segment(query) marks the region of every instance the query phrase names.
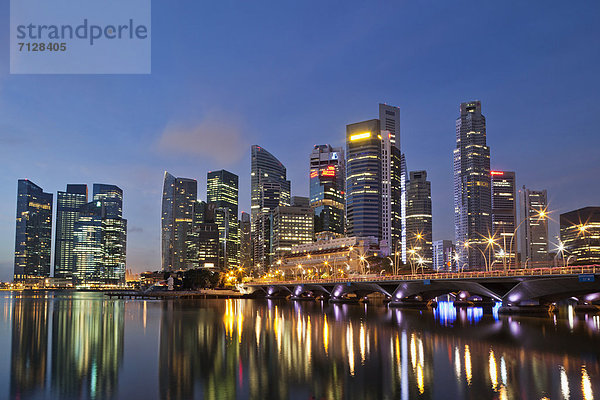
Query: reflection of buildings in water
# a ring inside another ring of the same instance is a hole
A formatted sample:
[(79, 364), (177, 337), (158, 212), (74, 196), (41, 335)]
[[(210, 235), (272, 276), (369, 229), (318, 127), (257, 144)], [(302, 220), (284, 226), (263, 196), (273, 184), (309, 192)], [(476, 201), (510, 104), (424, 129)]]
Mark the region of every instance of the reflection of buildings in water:
[(80, 299), (70, 296), (55, 299), (53, 306), (52, 337), (52, 391), (54, 395), (62, 397), (85, 397), (103, 399), (112, 397), (117, 392), (119, 370), (123, 357), (124, 333), (124, 302), (120, 301), (91, 299)]
[(18, 295), (13, 299), (12, 328), (11, 367), (10, 390), (11, 398), (23, 399), (36, 397), (45, 390), (48, 338), (48, 304), (44, 298), (23, 298)]

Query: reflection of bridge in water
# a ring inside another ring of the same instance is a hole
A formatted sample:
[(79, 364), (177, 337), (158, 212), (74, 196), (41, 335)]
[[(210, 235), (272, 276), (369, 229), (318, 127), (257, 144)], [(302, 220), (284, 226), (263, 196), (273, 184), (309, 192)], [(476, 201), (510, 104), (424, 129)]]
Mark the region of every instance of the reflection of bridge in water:
[(510, 312), (533, 311), (546, 311), (559, 301), (571, 298), (577, 298), (579, 310), (592, 309), (600, 309), (591, 303), (600, 300), (600, 265), (585, 266), (526, 269), (510, 269), (506, 271), (478, 271), (390, 276), (362, 276), (343, 278), (285, 281), (255, 281), (247, 283), (241, 288), (243, 292), (257, 296), (276, 297), (288, 297), (294, 300), (325, 298), (332, 302), (345, 302), (358, 301), (373, 293), (380, 293), (394, 306), (425, 306), (439, 296), (452, 295), (459, 299), (455, 303), (472, 304), (490, 304), (500, 300), (503, 305), (501, 311)]

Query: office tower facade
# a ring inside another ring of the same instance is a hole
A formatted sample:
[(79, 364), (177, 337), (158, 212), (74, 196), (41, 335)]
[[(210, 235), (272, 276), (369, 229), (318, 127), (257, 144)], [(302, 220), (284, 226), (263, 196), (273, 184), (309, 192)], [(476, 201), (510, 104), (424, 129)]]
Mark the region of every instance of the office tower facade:
[(239, 221), (238, 218), (238, 176), (225, 170), (212, 171), (207, 174), (207, 202), (215, 204), (217, 211), (215, 217), (215, 221), (219, 228), (219, 268), (238, 267), (240, 260), (239, 254), (240, 246)]
[(291, 198), (291, 185), (286, 176), (286, 168), (279, 160), (262, 147), (253, 144), (251, 148), (251, 223), (253, 247), (253, 262), (264, 268), (269, 261), (270, 246), (270, 214), (277, 206), (289, 206)]
[(381, 240), (381, 233), (382, 219), (381, 215), (382, 209), (381, 175), (382, 171), (381, 162), (381, 146), (380, 123), (378, 119), (374, 119), (347, 125), (346, 130), (346, 152), (347, 156), (346, 169), (346, 236), (374, 237)]
[(389, 131), (391, 145), (399, 149), (401, 148), (400, 143), (400, 110), (398, 107), (379, 103), (379, 116), (380, 126), (381, 130)]
[(427, 179), (427, 175), (426, 171), (411, 171), (409, 180), (407, 184), (406, 199), (406, 209), (407, 245), (409, 253), (408, 257), (414, 262), (421, 259), (424, 267), (432, 267), (433, 260), (432, 239), (432, 216), (431, 193), (431, 184)]
[(313, 243), (314, 229), (314, 215), (313, 210), (309, 205), (309, 200), (305, 197), (293, 197), (292, 206), (277, 206), (270, 215), (270, 219), (271, 239), (270, 238), (271, 248), (270, 253), (272, 258), (269, 260), (272, 264), (282, 257), (290, 252), (293, 246), (309, 243)]
[(453, 242), (450, 240), (438, 240), (433, 242), (433, 268), (436, 272), (443, 271), (451, 271), (455, 268), (456, 264), (454, 260), (455, 248)]
[(24, 281), (42, 279), (50, 276), (51, 239), (52, 227), (52, 210), (53, 194), (43, 192), (42, 188), (27, 179), (18, 181), (16, 221), (14, 276), (14, 281)]
[(478, 100), (460, 104), (460, 115), (456, 122), (456, 148), (454, 152), (454, 198), (455, 220), (455, 243), (459, 259), (460, 267), (473, 270), (484, 269), (486, 264), (483, 254), (487, 251), (485, 238), (491, 234), (491, 192), (490, 169), (490, 149), (486, 143), (486, 123), (485, 118), (481, 111), (481, 104)]
[(191, 230), (187, 233), (187, 237), (185, 245), (186, 251), (186, 263), (189, 268), (202, 268), (215, 269), (219, 268), (221, 243), (219, 226), (216, 222), (217, 207), (215, 203), (208, 203), (201, 201), (195, 201), (193, 207), (193, 218)]
[(109, 283), (116, 284), (125, 282), (126, 260), (127, 220), (122, 218), (123, 191), (115, 185), (93, 184), (93, 201), (85, 204), (79, 208), (79, 217), (73, 228), (74, 242), (73, 250), (75, 263), (72, 276), (76, 283)]
[(569, 265), (577, 264), (582, 265), (596, 264), (600, 263), (600, 207), (586, 207), (580, 209), (561, 214), (560, 217), (560, 238), (565, 248), (564, 255), (561, 254), (557, 255), (565, 260), (564, 264), (567, 264), (566, 260), (570, 259)]
[(314, 211), (314, 227), (316, 236), (329, 235), (340, 237), (344, 234), (345, 180), (345, 157), (343, 148), (334, 148), (327, 144), (325, 145), (315, 145), (310, 155), (310, 205)]
[(383, 254), (392, 254), (401, 253), (402, 249), (402, 229), (403, 225), (402, 198), (403, 179), (402, 170), (403, 158), (399, 150), (392, 142), (392, 135), (390, 131), (382, 130), (381, 135), (381, 182), (382, 228), (381, 247)]
[(71, 279), (75, 268), (74, 241), (74, 225), (78, 220), (81, 207), (88, 202), (88, 194), (87, 185), (83, 184), (68, 184), (65, 192), (61, 191), (57, 192), (55, 243), (54, 272), (54, 277)]
[(251, 229), (250, 214), (245, 212), (241, 212), (241, 216), (239, 225), (240, 227), (240, 265), (244, 268), (248, 268), (253, 265), (252, 260), (252, 252)]
[(161, 227), (162, 241), (162, 268), (166, 271), (180, 270), (190, 268), (190, 264), (187, 258), (186, 240), (193, 225), (194, 204), (197, 200), (197, 181), (193, 179), (183, 178), (177, 178), (165, 171), (163, 190)]
[(516, 257), (518, 244), (514, 235), (517, 224), (517, 214), (516, 185), (515, 172), (505, 171), (491, 171), (492, 197), (492, 232), (496, 243), (493, 250), (495, 263), (504, 267), (516, 266)]
[(524, 185), (520, 192), (520, 222), (522, 223), (521, 232), (521, 244), (520, 248), (521, 256), (521, 267), (527, 267), (544, 266), (549, 262), (548, 249), (548, 218), (540, 217), (539, 212), (546, 212), (548, 206), (546, 190), (537, 191), (528, 189)]

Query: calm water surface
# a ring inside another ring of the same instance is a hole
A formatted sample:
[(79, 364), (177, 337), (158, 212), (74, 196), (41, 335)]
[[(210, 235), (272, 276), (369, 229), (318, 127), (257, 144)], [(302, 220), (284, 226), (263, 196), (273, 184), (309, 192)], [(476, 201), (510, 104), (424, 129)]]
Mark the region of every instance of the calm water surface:
[(109, 300), (96, 293), (22, 293), (0, 292), (0, 347), (4, 356), (0, 358), (0, 398), (29, 399), (340, 399), (590, 399), (600, 395), (600, 316), (580, 316), (565, 308), (559, 318), (513, 318), (484, 313), (481, 309), (455, 310), (449, 303), (441, 303), (437, 311), (398, 311), (379, 305), (330, 305), (325, 303), (254, 300), (152, 301)]

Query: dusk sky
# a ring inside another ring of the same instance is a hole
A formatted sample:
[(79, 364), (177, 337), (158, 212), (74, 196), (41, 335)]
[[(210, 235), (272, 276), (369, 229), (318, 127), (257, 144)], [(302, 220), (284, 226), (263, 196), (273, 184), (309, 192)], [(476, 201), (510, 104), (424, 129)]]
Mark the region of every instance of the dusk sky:
[[(152, 8), (152, 73), (148, 75), (9, 75), (9, 0), (0, 0), (0, 141), (0, 280), (10, 280), (13, 269), (17, 180), (26, 177), (55, 195), (70, 183), (114, 183), (124, 190), (124, 217), (128, 219), (127, 267), (137, 271), (160, 269), (160, 212), (163, 172), (198, 180), (199, 199), (206, 199), (206, 172), (223, 168), (240, 175), (240, 210), (250, 211), (250, 144), (260, 144), (286, 165), (293, 195), (308, 195), (308, 158), (314, 144), (343, 145), (346, 124), (378, 117), (378, 102), (401, 107), (401, 150), (406, 154), (408, 170), (426, 169), (432, 185), (434, 239), (453, 239), (452, 152), (455, 146), (455, 125), (460, 102), (479, 99), (486, 118), (492, 168), (516, 171), (518, 185), (547, 190), (554, 221), (560, 213), (585, 206), (600, 206), (600, 23), (600, 2), (407, 2), (311, 2), (153, 1)], [(550, 234), (557, 235), (556, 221)]]

